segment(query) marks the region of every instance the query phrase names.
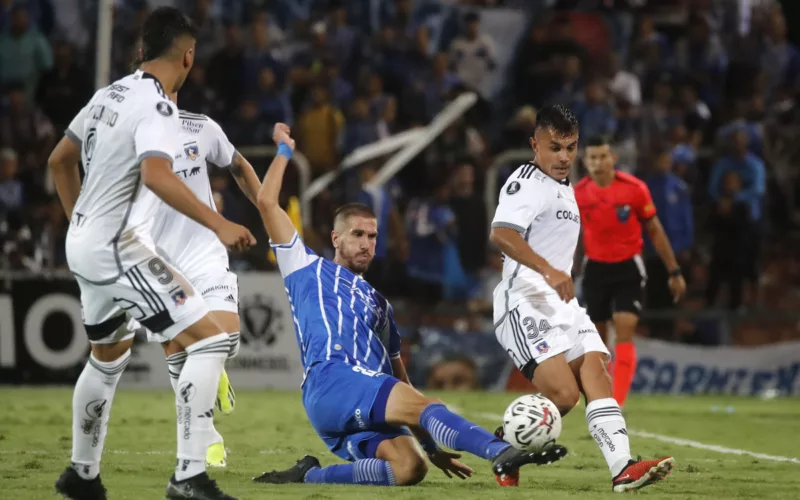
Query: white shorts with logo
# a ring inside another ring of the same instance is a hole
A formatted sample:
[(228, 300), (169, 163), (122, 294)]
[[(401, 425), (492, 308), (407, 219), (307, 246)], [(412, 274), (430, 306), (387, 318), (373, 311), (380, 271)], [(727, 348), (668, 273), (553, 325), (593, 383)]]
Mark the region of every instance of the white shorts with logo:
[(114, 343), (133, 337), (135, 329), (142, 325), (166, 339), (171, 339), (196, 322), (208, 313), (208, 308), (200, 295), (186, 278), (176, 269), (168, 264), (160, 257), (154, 254), (152, 258), (130, 267), (115, 281), (108, 283), (98, 283), (76, 275), (80, 289), (84, 325), (90, 342), (100, 344)]
[(571, 362), (589, 352), (602, 352), (608, 356), (609, 352), (591, 320), (575, 298), (567, 304), (557, 298), (540, 301), (533, 300), (521, 302), (507, 313), (495, 327), (496, 337), (520, 370), (531, 380), (536, 366), (549, 359), (563, 353), (567, 362)]
[[(238, 307), (239, 296), (238, 285), (238, 278), (236, 274), (231, 272), (224, 267), (219, 266), (214, 269), (204, 271), (196, 276), (188, 275), (187, 277), (204, 302), (208, 310), (213, 313), (220, 311), (229, 312), (239, 314)], [(147, 336), (149, 341), (162, 343), (171, 339), (152, 331), (148, 327)]]

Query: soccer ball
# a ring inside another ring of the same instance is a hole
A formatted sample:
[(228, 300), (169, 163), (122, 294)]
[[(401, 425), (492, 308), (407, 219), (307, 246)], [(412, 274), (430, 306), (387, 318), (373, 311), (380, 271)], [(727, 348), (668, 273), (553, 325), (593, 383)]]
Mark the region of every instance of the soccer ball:
[(546, 448), (555, 443), (561, 432), (562, 427), (561, 416), (559, 411), (552, 401), (538, 394), (522, 396), (513, 401), (505, 412), (503, 422), (504, 439), (516, 449), (527, 451), (538, 451)]

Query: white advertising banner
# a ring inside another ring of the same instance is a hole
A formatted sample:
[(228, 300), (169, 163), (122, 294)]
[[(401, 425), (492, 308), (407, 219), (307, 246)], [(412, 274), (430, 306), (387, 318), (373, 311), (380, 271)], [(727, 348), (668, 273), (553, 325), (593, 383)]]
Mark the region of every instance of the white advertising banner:
[(636, 339), (638, 363), (632, 391), (647, 394), (723, 394), (748, 396), (761, 394), (765, 391), (774, 390), (783, 395), (800, 396), (800, 342), (787, 342), (757, 347), (736, 347), (720, 346), (710, 347), (676, 344), (647, 339)]
[[(253, 389), (268, 388), (294, 390), (300, 388), (303, 372), (290, 309), (280, 274), (273, 272), (248, 272), (239, 275), (239, 306), (241, 329), (241, 345), (239, 353), (236, 357), (227, 361), (226, 368), (234, 389)], [(137, 338), (130, 363), (120, 383), (125, 387), (150, 389), (170, 387), (163, 351), (159, 344), (149, 344)]]

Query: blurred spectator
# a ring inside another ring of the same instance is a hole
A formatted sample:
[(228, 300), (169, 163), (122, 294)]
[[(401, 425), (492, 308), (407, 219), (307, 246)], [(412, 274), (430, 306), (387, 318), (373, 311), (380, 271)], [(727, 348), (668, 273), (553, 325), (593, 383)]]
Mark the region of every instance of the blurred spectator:
[(318, 85), (313, 88), (309, 107), (298, 116), (295, 131), (299, 149), (305, 154), (316, 173), (323, 173), (335, 168), (339, 159), (338, 156), (340, 137), (344, 129), (344, 118), (341, 111), (330, 103), (329, 92), (324, 86)]
[(800, 52), (796, 46), (788, 41), (786, 21), (781, 11), (775, 11), (770, 17), (770, 23), (766, 35), (767, 40), (766, 48), (761, 57), (761, 69), (764, 73), (768, 90), (772, 98), (776, 97), (775, 91), (782, 88), (795, 88), (800, 81)]
[(24, 186), (21, 180), (17, 179), (18, 169), (18, 160), (17, 153), (11, 149), (7, 148), (0, 150), (0, 214), (4, 216), (11, 212), (21, 212), (24, 206)]
[(8, 104), (8, 111), (0, 117), (0, 145), (14, 149), (19, 154), (20, 166), (28, 180), (40, 184), (44, 182), (42, 176), (47, 159), (55, 144), (56, 135), (52, 123), (39, 108), (32, 104), (26, 104), (23, 85), (8, 85), (6, 96)]
[(627, 102), (634, 107), (638, 107), (642, 102), (642, 94), (640, 80), (634, 73), (627, 71), (622, 67), (620, 59), (616, 54), (610, 52), (606, 66), (605, 77), (609, 79), (608, 86), (612, 96), (615, 100)]
[(447, 204), (449, 190), (446, 182), (439, 182), (437, 187), (426, 197), (412, 199), (406, 211), (406, 228), (409, 244), (409, 255), (406, 263), (410, 284), (410, 295), (421, 311), (431, 311), (443, 298), (444, 292), (443, 288), (445, 276), (445, 248), (455, 240), (457, 227), (454, 213)]
[[(674, 174), (684, 181), (696, 181), (698, 176), (696, 164), (697, 160), (697, 155), (695, 149), (690, 144), (684, 143), (680, 143), (673, 146), (671, 150), (672, 167)], [(690, 184), (689, 190), (692, 189)]]
[(582, 64), (580, 58), (575, 55), (570, 55), (565, 58), (563, 66), (560, 73), (560, 84), (553, 89), (547, 100), (549, 104), (554, 104), (571, 105), (579, 99), (583, 91), (583, 87), (582, 72), (581, 68)]
[(318, 82), (323, 75), (323, 71), (326, 61), (337, 61), (336, 56), (327, 42), (327, 28), (323, 22), (315, 22), (311, 28), (311, 44), (302, 48), (295, 53), (291, 62), (291, 83), (296, 87), (293, 101), (300, 102), (304, 99), (306, 91)]
[(708, 127), (712, 117), (711, 112), (707, 104), (699, 98), (696, 87), (690, 83), (685, 83), (680, 87), (679, 96), (684, 125), (690, 134), (690, 139), (689, 141), (694, 148), (699, 148), (703, 143), (706, 136)]
[(476, 168), (470, 161), (463, 161), (455, 168), (451, 178), (450, 198), (449, 203), (451, 209), (455, 216), (457, 232), (457, 245), (460, 262), (463, 269), (471, 281), (475, 280), (479, 271), (485, 266), (487, 257), (486, 252), (488, 243), (486, 231), (478, 229), (488, 226), (485, 202), (482, 197), (476, 190)]
[(741, 195), (742, 181), (737, 170), (728, 170), (720, 179), (721, 189), (716, 206), (712, 208), (709, 226), (712, 232), (712, 244), (706, 300), (707, 307), (714, 307), (721, 285), (727, 283), (729, 287), (728, 309), (735, 310), (740, 307), (742, 300), (742, 286), (748, 269), (754, 265), (750, 262), (749, 241), (755, 228), (755, 223), (750, 216), (751, 208), (749, 204)]
[(726, 153), (730, 151), (730, 145), (734, 143), (734, 134), (742, 130), (745, 132), (748, 139), (748, 150), (759, 158), (763, 158), (763, 146), (764, 138), (763, 125), (759, 122), (752, 119), (751, 103), (746, 101), (740, 101), (735, 104), (733, 116), (731, 120), (717, 130), (715, 140), (718, 147), (722, 152)]
[(426, 389), (431, 390), (468, 391), (479, 389), (478, 369), (476, 363), (471, 357), (462, 355), (452, 355), (444, 358), (430, 367), (426, 385)]
[(272, 133), (272, 127), (260, 119), (258, 100), (254, 97), (250, 96), (242, 100), (235, 115), (228, 123), (225, 129), (229, 139), (234, 145), (260, 145), (267, 144), (271, 137)]
[(455, 121), (447, 128), (441, 134), (428, 149), (425, 157), (426, 169), (426, 179), (438, 178), (441, 174), (442, 168), (454, 165), (466, 156), (474, 160), (479, 159), (485, 150), (485, 145), (479, 132), (474, 128), (466, 125), (463, 118)]
[(669, 43), (667, 37), (656, 29), (653, 17), (650, 15), (644, 15), (639, 20), (636, 33), (631, 48), (631, 66), (634, 72), (641, 78), (653, 69), (660, 68), (663, 60), (669, 56)]
[(439, 113), (451, 96), (451, 92), (461, 84), (461, 81), (457, 75), (449, 70), (448, 65), (448, 58), (447, 54), (440, 52), (435, 55), (432, 62), (433, 70), (433, 76), (427, 83), (425, 91), (427, 117), (430, 119)]
[(492, 313), (494, 296), (494, 290), (502, 279), (503, 257), (500, 252), (493, 248), (488, 251), (488, 264), (481, 269), (478, 278), (478, 283), (468, 304), (469, 311), (487, 314)]
[(199, 62), (206, 62), (216, 53), (221, 49), (224, 43), (224, 30), (220, 19), (216, 16), (214, 16), (212, 10), (213, 0), (194, 0), (192, 9), (188, 11), (190, 16), (194, 21), (198, 28), (198, 33), (196, 47), (196, 60)]
[[(538, 107), (544, 104), (546, 100), (555, 90), (553, 82), (562, 80), (564, 61), (568, 56), (578, 56), (578, 67), (586, 58), (585, 49), (573, 40), (567, 33), (569, 29), (569, 20), (557, 18), (549, 24), (545, 22), (534, 24), (527, 38), (520, 49), (514, 77), (514, 86), (515, 92), (523, 103), (530, 104)], [(560, 29), (558, 24), (565, 24), (566, 29)]]
[(346, 109), (350, 103), (354, 95), (354, 87), (346, 79), (342, 77), (340, 67), (334, 61), (330, 60), (325, 62), (324, 71), (324, 78), (330, 93), (332, 101), (337, 108)]
[(179, 107), (192, 112), (204, 114), (211, 117), (216, 120), (221, 120), (224, 116), (224, 104), (218, 96), (216, 91), (207, 83), (207, 71), (205, 67), (202, 63), (195, 63), (188, 77), (186, 82), (180, 90), (179, 103)]
[(338, 67), (344, 68), (348, 68), (356, 48), (358, 38), (358, 34), (352, 27), (348, 26), (348, 20), (346, 3), (343, 3), (333, 8), (329, 19), (327, 32), (328, 44), (334, 57)]
[(280, 122), (292, 125), (294, 121), (293, 111), (287, 94), (280, 89), (274, 71), (269, 68), (262, 68), (258, 76), (258, 88), (257, 95), (259, 103), (260, 115), (263, 121), (268, 127), (272, 127), (275, 123)]
[(482, 95), (487, 96), (485, 92), (485, 82), (496, 66), (493, 41), (488, 35), (480, 33), (480, 16), (475, 12), (469, 12), (464, 17), (464, 35), (454, 40), (450, 48), (450, 57), (456, 73), (466, 86)]
[(537, 110), (531, 106), (523, 106), (517, 110), (514, 116), (506, 123), (500, 140), (499, 149), (514, 149), (525, 148), (533, 132), (536, 122)]
[(238, 25), (230, 25), (225, 28), (225, 40), (223, 48), (212, 57), (208, 65), (208, 82), (211, 87), (224, 101), (226, 110), (229, 112), (237, 107), (240, 97), (244, 91), (244, 59), (244, 46), (242, 42), (240, 29)]
[(92, 96), (90, 74), (77, 61), (74, 47), (66, 42), (56, 42), (54, 49), (54, 67), (42, 76), (37, 93), (36, 101), (59, 132), (63, 131)]
[(270, 69), (278, 80), (281, 81), (285, 78), (285, 66), (281, 60), (279, 52), (273, 48), (269, 39), (268, 28), (266, 24), (258, 22), (253, 22), (250, 27), (251, 39), (249, 46), (245, 53), (244, 63), (245, 75), (245, 79), (254, 89), (259, 83), (260, 74), (263, 69)]
[(645, 104), (641, 113), (641, 123), (638, 141), (639, 147), (642, 154), (646, 155), (658, 148), (663, 146), (663, 139), (667, 132), (669, 124), (669, 105), (672, 98), (672, 88), (671, 84), (672, 80), (667, 74), (663, 74), (660, 79), (656, 82), (653, 91), (653, 100)]
[(392, 96), (384, 92), (383, 81), (382, 77), (376, 73), (368, 75), (366, 94), (368, 99), (370, 116), (378, 125), (379, 137), (385, 137), (390, 135), (397, 115), (397, 106), (396, 99)]
[(579, 121), (580, 131), (580, 137), (586, 138), (600, 136), (613, 136), (616, 130), (617, 124), (614, 111), (609, 102), (606, 95), (606, 83), (600, 80), (592, 80), (587, 84), (584, 99), (580, 100), (573, 105), (574, 112)]
[(11, 12), (11, 21), (0, 36), (0, 84), (21, 83), (23, 87), (25, 97), (29, 102), (33, 100), (41, 73), (50, 69), (53, 64), (52, 49), (46, 38), (42, 35), (36, 27), (31, 26), (27, 7), (15, 4)]
[(374, 118), (371, 117), (369, 111), (369, 104), (366, 98), (360, 97), (353, 102), (350, 113), (345, 128), (345, 135), (343, 152), (346, 156), (359, 147), (375, 142), (379, 139), (378, 125)]
[[(691, 259), (691, 251), (694, 244), (694, 229), (693, 212), (690, 194), (687, 184), (679, 177), (672, 172), (672, 156), (669, 150), (664, 150), (656, 154), (654, 164), (655, 172), (647, 178), (647, 183), (661, 223), (681, 267), (687, 268)], [(671, 309), (675, 306), (668, 284), (668, 272), (645, 230), (645, 259), (647, 280), (646, 291), (647, 308), (659, 310)], [(672, 337), (673, 321), (650, 321), (651, 330), (657, 337), (667, 339)]]
[(365, 277), (376, 289), (383, 290), (391, 286), (386, 283), (390, 275), (389, 262), (389, 253), (390, 243), (394, 243), (395, 248), (401, 249), (401, 253), (407, 252), (407, 246), (404, 240), (404, 231), (402, 220), (398, 212), (393, 199), (385, 186), (370, 186), (369, 182), (373, 179), (378, 170), (379, 164), (375, 162), (369, 162), (360, 168), (359, 173), (362, 188), (356, 200), (370, 207), (377, 216), (378, 226), (378, 234), (375, 252), (375, 257)]
[(709, 181), (709, 193), (714, 200), (718, 201), (722, 199), (725, 192), (723, 181), (728, 172), (733, 171), (738, 174), (741, 184), (741, 189), (737, 190), (736, 201), (743, 201), (747, 203), (749, 208), (749, 219), (754, 222), (760, 222), (762, 215), (763, 203), (766, 187), (766, 173), (764, 164), (760, 159), (748, 151), (748, 137), (746, 131), (741, 129), (733, 134), (733, 152), (722, 157), (714, 165), (711, 171)]
[(688, 35), (677, 43), (675, 56), (677, 64), (689, 74), (698, 82), (703, 100), (714, 105), (720, 100), (719, 90), (728, 64), (726, 51), (718, 35), (711, 33), (707, 20), (702, 17), (694, 17), (689, 21)]

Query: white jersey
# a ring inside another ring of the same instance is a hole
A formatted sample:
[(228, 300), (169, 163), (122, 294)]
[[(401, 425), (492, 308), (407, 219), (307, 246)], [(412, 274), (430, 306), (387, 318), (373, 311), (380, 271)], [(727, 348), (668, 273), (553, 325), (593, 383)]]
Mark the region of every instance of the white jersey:
[[(570, 275), (580, 231), (580, 216), (573, 189), (567, 180), (559, 182), (547, 175), (531, 162), (521, 166), (508, 178), (500, 194), (499, 203), (491, 227), (510, 228), (520, 232), (533, 250), (555, 268)], [(554, 289), (548, 285), (542, 275), (505, 255), (501, 281), (494, 291), (494, 320), (497, 324), (513, 309), (523, 301), (547, 302), (559, 298)]]
[(150, 236), (152, 223), (160, 200), (141, 183), (140, 164), (147, 157), (162, 157), (172, 162), (178, 143), (179, 124), (177, 108), (167, 97), (161, 84), (154, 76), (138, 71), (98, 91), (68, 126), (66, 135), (81, 145), (81, 157), (85, 172), (82, 188), (75, 206), (67, 237), (67, 255), (72, 272), (89, 282), (98, 284), (114, 282), (129, 268), (150, 257), (141, 248), (153, 246)]
[[(236, 150), (218, 124), (207, 116), (180, 111), (179, 115), (181, 126), (179, 137), (179, 148), (176, 153), (173, 168), (176, 173), (201, 201), (216, 211), (208, 173), (208, 164), (226, 168), (231, 165)], [(159, 208), (153, 233), (153, 237), (159, 250), (190, 279), (201, 274), (211, 266), (228, 268), (228, 255), (225, 247), (212, 231), (194, 221), (162, 202)]]

